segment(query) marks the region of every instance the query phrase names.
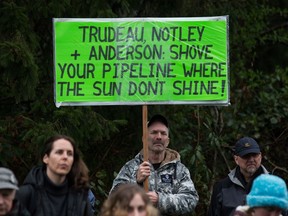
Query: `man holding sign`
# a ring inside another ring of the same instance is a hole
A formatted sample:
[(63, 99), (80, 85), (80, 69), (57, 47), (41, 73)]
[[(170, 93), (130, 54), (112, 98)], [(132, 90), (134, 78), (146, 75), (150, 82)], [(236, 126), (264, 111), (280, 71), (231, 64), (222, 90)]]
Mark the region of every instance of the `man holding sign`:
[(114, 189), (121, 184), (132, 183), (142, 185), (147, 178), (149, 182), (149, 190), (147, 193), (152, 203), (158, 208), (162, 215), (181, 215), (191, 213), (195, 208), (199, 199), (198, 194), (191, 179), (189, 171), (186, 166), (181, 163), (179, 153), (174, 150), (167, 148), (169, 144), (169, 128), (167, 119), (161, 115), (154, 115), (148, 123), (148, 135), (147, 139), (148, 147), (148, 161), (143, 161), (143, 150), (136, 155), (135, 158), (126, 163), (121, 169), (114, 181), (110, 193), (113, 193)]

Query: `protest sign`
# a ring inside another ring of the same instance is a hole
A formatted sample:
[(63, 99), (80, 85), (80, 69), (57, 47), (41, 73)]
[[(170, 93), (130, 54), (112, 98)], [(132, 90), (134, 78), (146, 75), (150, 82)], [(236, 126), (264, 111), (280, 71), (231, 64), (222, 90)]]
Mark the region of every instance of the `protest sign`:
[(86, 106), (95, 105), (127, 105), (160, 104), (191, 104), (214, 105), (229, 105), (229, 83), (228, 28), (228, 16), (218, 17), (182, 18), (145, 18), (67, 19), (61, 18), (53, 19), (54, 41), (54, 91), (55, 103), (57, 107), (71, 105), (75, 106), (80, 105)]

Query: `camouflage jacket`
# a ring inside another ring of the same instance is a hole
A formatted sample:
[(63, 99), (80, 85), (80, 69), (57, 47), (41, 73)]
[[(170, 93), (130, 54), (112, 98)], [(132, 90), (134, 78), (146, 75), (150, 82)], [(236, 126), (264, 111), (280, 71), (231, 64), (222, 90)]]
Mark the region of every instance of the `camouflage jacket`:
[[(166, 149), (165, 159), (156, 171), (151, 164), (151, 174), (149, 178), (149, 191), (154, 191), (158, 193), (159, 197), (158, 208), (162, 215), (181, 215), (191, 213), (195, 208), (199, 199), (198, 194), (191, 179), (189, 170), (180, 162), (180, 157), (179, 153), (175, 151), (170, 149)], [(135, 156), (135, 158), (127, 162), (121, 169), (117, 176), (114, 180), (110, 193), (119, 185), (125, 183), (136, 183), (136, 176), (139, 165), (143, 162), (143, 158), (142, 151)]]

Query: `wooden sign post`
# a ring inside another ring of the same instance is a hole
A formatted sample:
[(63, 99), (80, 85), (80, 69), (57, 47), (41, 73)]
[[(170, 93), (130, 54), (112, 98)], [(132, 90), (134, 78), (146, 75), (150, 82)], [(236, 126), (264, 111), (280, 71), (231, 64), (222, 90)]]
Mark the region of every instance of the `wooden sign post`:
[[(147, 139), (148, 135), (147, 120), (147, 105), (143, 105), (142, 108), (142, 120), (143, 136), (143, 151), (144, 161), (148, 161), (148, 148)], [(144, 182), (144, 188), (146, 192), (148, 191), (149, 187), (149, 185), (148, 178), (146, 178)]]

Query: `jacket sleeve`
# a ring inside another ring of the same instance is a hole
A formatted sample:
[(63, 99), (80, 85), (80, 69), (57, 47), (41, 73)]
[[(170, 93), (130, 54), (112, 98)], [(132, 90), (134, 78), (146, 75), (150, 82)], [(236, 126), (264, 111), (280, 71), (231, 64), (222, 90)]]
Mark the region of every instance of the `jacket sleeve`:
[(85, 212), (83, 215), (88, 216), (93, 216), (95, 211), (95, 209), (94, 211), (91, 205), (91, 202), (89, 201), (89, 197), (84, 203), (86, 203)]
[(199, 198), (198, 194), (191, 179), (189, 170), (183, 165), (181, 169), (177, 169), (177, 182), (175, 186), (174, 185), (173, 193), (158, 192), (159, 197), (158, 206), (159, 209), (162, 214), (183, 215), (184, 214), (191, 213), (195, 208), (198, 202)]
[(222, 201), (221, 190), (221, 182), (216, 182), (213, 187), (213, 189), (210, 202), (208, 213), (208, 216), (220, 216), (221, 214), (221, 205)]
[(24, 206), (32, 215), (35, 209), (35, 193), (34, 189), (32, 185), (22, 185), (16, 193), (16, 197), (23, 206)]
[(110, 195), (119, 185), (127, 183), (137, 183), (136, 180), (136, 176), (139, 165), (134, 161), (136, 160), (132, 160), (128, 162), (121, 168), (121, 169), (116, 177), (113, 182), (112, 187), (110, 191)]
[(94, 195), (91, 189), (89, 189), (88, 194), (88, 200), (91, 206), (92, 212), (94, 213), (96, 209), (95, 210), (96, 205), (95, 207), (96, 200)]

